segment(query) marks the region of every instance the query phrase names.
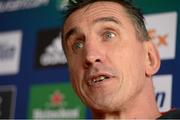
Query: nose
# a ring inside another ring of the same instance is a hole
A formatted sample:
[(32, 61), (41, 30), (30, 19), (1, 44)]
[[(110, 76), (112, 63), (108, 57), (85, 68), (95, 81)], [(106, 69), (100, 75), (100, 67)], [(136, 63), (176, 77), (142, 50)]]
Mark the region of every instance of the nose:
[(101, 46), (95, 43), (94, 44), (90, 44), (86, 45), (86, 48), (84, 52), (84, 64), (85, 68), (87, 68), (94, 65), (95, 64), (99, 63), (103, 63), (104, 61), (105, 56), (105, 52)]

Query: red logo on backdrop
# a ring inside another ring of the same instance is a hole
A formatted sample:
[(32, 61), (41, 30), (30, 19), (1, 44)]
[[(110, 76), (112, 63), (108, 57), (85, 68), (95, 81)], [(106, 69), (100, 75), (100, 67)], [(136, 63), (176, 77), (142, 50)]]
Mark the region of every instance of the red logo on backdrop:
[(63, 95), (59, 92), (61, 91), (56, 90), (58, 91), (55, 91), (52, 95), (50, 99), (51, 99), (51, 104), (54, 106), (58, 106), (62, 104), (64, 99)]

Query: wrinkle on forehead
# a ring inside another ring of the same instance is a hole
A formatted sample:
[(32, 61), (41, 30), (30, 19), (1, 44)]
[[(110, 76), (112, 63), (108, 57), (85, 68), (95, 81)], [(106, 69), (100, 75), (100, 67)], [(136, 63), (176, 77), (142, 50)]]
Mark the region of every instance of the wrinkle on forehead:
[(66, 21), (65, 24), (64, 28), (67, 28), (72, 27), (68, 24), (66, 23), (71, 23), (72, 26), (75, 23), (80, 23), (80, 22), (83, 18), (86, 22), (90, 21), (94, 21), (93, 20), (95, 16), (95, 20), (96, 18), (101, 16), (101, 17), (109, 15), (117, 17), (118, 15), (118, 17), (126, 15), (127, 16), (125, 11), (123, 7), (119, 4), (114, 2), (106, 1), (97, 1), (99, 2), (95, 2), (85, 6), (84, 7), (79, 9), (72, 13)]
[[(85, 6), (81, 9), (78, 10), (82, 10), (82, 12), (83, 10), (82, 15), (89, 15), (93, 14), (97, 12), (98, 14), (98, 11), (111, 12), (112, 12), (112, 10), (116, 13), (120, 13), (120, 11), (121, 11), (125, 12), (124, 7), (119, 4), (114, 2), (108, 1), (100, 1), (96, 2), (89, 4)], [(108, 4), (112, 4), (116, 6), (118, 7), (112, 7), (111, 5), (109, 6)], [(102, 9), (99, 9), (100, 8)]]

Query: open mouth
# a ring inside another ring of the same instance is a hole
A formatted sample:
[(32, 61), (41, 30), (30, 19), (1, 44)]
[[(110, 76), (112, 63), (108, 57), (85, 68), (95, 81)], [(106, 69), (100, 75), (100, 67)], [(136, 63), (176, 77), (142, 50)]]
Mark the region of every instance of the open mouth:
[(101, 82), (106, 80), (110, 78), (109, 77), (104, 75), (99, 75), (101, 76), (95, 77), (92, 79), (88, 81), (89, 86), (90, 85), (94, 85)]

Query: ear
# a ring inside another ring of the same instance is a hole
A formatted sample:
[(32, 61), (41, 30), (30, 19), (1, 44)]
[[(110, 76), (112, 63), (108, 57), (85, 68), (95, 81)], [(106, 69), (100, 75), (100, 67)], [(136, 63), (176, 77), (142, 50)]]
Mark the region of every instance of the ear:
[(153, 75), (159, 70), (160, 66), (160, 57), (158, 52), (156, 48), (152, 42), (153, 41), (144, 41), (144, 43), (143, 43), (145, 47), (146, 52), (145, 55), (146, 59), (145, 57), (145, 70), (146, 76), (151, 76)]

